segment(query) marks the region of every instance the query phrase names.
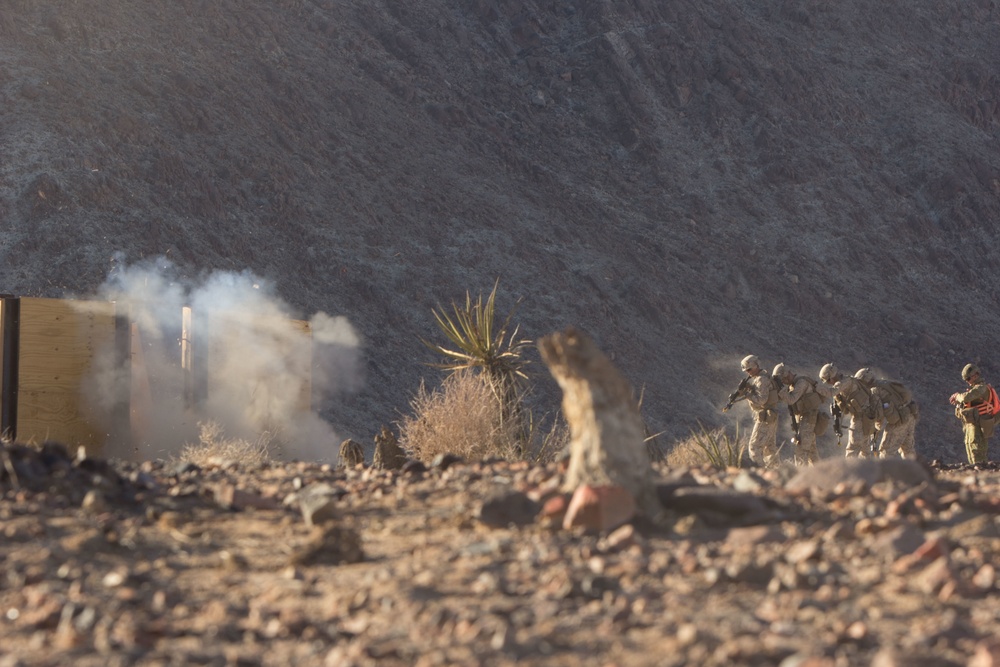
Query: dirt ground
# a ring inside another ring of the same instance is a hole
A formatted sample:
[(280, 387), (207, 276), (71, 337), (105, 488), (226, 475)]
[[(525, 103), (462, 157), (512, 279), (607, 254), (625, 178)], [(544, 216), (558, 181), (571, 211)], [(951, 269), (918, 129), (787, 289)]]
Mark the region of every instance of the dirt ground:
[(666, 519), (657, 525), (641, 517), (605, 535), (565, 529), (551, 507), (562, 474), (557, 464), (439, 461), (429, 467), (412, 461), (401, 471), (343, 469), (315, 463), (270, 463), (250, 469), (225, 461), (210, 465), (157, 461), (134, 464), (72, 459), (60, 447), (3, 447), (0, 516), (0, 667), (27, 665), (735, 665), (996, 665), (1000, 659), (1000, 606), (996, 578), (1000, 532), (1000, 465), (957, 466), (830, 460), (811, 470), (658, 469)]

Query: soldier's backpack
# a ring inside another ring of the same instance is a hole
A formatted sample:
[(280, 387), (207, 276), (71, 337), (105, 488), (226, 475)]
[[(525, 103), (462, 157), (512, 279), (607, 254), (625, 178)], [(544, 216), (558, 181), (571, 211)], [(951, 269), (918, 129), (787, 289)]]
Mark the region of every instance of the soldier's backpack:
[(890, 401), (882, 406), (887, 420), (890, 425), (895, 425), (901, 422), (905, 422), (919, 414), (912, 400), (912, 393), (906, 386), (899, 382), (890, 380), (879, 380), (875, 382), (877, 388), (883, 391)]
[(897, 405), (901, 407), (907, 405), (912, 402), (912, 393), (906, 386), (899, 382), (890, 380), (883, 383), (883, 386), (889, 389), (890, 391), (898, 401)]

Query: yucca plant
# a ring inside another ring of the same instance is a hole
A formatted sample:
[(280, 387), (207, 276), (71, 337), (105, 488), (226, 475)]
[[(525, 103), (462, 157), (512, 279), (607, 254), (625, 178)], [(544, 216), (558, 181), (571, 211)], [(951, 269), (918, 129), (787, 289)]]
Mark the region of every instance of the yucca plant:
[(518, 418), (527, 376), (524, 370), (528, 363), (523, 353), (531, 341), (518, 337), (518, 327), (510, 328), (516, 305), (498, 326), (496, 318), (495, 302), (499, 283), (499, 278), (484, 303), (482, 293), (474, 302), (467, 291), (464, 307), (452, 301), (452, 314), (441, 308), (432, 310), (437, 324), (451, 345), (441, 345), (421, 339), (428, 348), (443, 357), (446, 361), (430, 364), (451, 373), (468, 370), (480, 373), (502, 408), (503, 419)]
[(730, 467), (742, 467), (744, 452), (747, 444), (741, 441), (738, 423), (734, 435), (730, 436), (723, 427), (709, 431), (699, 422), (700, 433), (692, 431), (692, 440), (694, 444), (701, 452), (706, 462), (718, 469), (722, 469)]

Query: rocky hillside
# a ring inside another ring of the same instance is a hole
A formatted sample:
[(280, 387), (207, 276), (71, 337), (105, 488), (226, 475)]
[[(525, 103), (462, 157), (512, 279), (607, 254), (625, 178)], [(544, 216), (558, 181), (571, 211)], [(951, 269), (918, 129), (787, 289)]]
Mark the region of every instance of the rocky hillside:
[[(286, 0), (264, 3), (188, 0), (169, 2), (2, 0), (0, 21), (0, 290), (20, 295), (85, 296), (96, 294), (115, 262), (166, 257), (193, 283), (210, 271), (248, 272), (272, 282), (283, 299), (303, 315), (320, 311), (348, 318), (363, 340), (363, 374), (322, 409), (341, 434), (365, 439), (404, 411), (430, 360), (417, 337), (434, 335), (431, 307), (490, 289), (498, 276), (503, 309), (520, 299), (521, 331), (533, 339), (571, 323), (590, 331), (643, 394), (650, 428), (683, 438), (698, 422), (722, 424), (718, 407), (739, 379), (738, 359), (750, 352), (812, 374), (830, 360), (851, 371), (867, 363), (909, 384), (924, 407), (917, 449), (943, 459), (961, 458), (960, 432), (945, 403), (965, 362), (978, 359), (991, 379), (1000, 382), (993, 346), (1000, 321), (996, 276), (1000, 203), (1000, 9), (993, 0), (885, 0), (881, 2), (801, 0), (615, 0), (378, 1)], [(539, 365), (541, 396), (557, 392)]]

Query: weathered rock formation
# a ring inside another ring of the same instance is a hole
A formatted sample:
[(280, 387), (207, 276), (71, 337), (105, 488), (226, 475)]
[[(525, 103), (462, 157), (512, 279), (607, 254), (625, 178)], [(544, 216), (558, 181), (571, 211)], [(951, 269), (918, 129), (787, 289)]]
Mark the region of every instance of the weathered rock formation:
[(574, 328), (547, 336), (539, 342), (540, 354), (563, 391), (562, 408), (571, 431), (570, 458), (565, 484), (566, 490), (573, 490), (581, 485), (602, 486), (608, 485), (621, 486), (632, 494), (640, 511), (653, 518), (660, 515), (662, 507), (656, 494), (653, 473), (644, 442), (644, 426), (633, 391), (624, 377), (586, 334)]

